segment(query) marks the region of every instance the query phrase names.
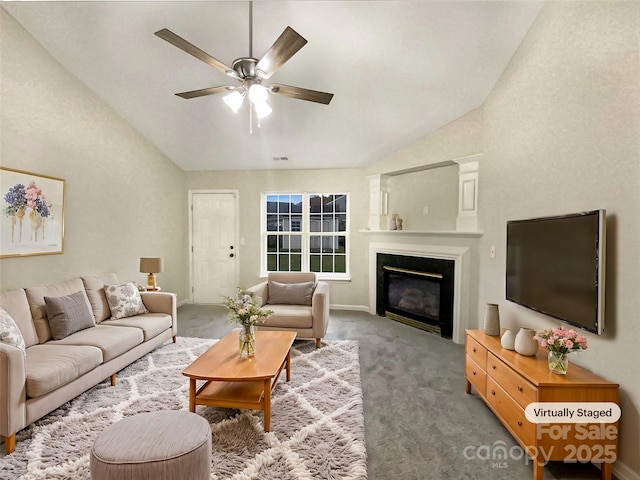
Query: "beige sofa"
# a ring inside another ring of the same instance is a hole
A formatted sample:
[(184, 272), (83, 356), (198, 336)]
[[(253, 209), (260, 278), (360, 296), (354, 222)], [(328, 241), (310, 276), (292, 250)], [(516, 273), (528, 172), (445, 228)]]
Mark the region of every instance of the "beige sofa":
[[(17, 325), (24, 340), (25, 350), (0, 341), (0, 436), (4, 437), (6, 453), (14, 452), (17, 432), (110, 376), (111, 384), (115, 386), (117, 372), (171, 338), (175, 343), (177, 332), (177, 310), (175, 294), (160, 292), (141, 292), (142, 302), (149, 312), (118, 319), (111, 319), (111, 311), (104, 290), (104, 285), (118, 285), (118, 278), (114, 274), (80, 277), (55, 284), (0, 292), (0, 305)], [(84, 292), (87, 302), (81, 308), (90, 308), (90, 313), (85, 312), (85, 316), (93, 316), (95, 324), (57, 340), (52, 335), (51, 326), (58, 328), (58, 324), (48, 323), (46, 298), (50, 308), (53, 296), (55, 302), (71, 297), (79, 298), (77, 292)]]
[(298, 338), (315, 338), (318, 349), (321, 345), (321, 340), (326, 334), (329, 322), (330, 292), (328, 283), (323, 281), (316, 281), (315, 273), (291, 272), (273, 272), (268, 275), (267, 280), (247, 289), (260, 299), (259, 303), (263, 308), (271, 310), (275, 313), (269, 317), (264, 324), (257, 326), (262, 330), (284, 330), (295, 331)]

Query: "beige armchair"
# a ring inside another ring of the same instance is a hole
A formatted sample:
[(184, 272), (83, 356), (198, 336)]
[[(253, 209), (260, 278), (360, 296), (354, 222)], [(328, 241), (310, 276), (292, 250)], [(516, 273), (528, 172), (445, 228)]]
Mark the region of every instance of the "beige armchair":
[(295, 331), (299, 338), (315, 338), (317, 348), (321, 347), (321, 339), (325, 336), (329, 321), (330, 292), (328, 283), (321, 281), (316, 281), (315, 273), (287, 272), (273, 272), (268, 275), (267, 280), (248, 289), (261, 299), (259, 303), (266, 309), (274, 311), (264, 324), (259, 325), (258, 328), (264, 330), (284, 330)]

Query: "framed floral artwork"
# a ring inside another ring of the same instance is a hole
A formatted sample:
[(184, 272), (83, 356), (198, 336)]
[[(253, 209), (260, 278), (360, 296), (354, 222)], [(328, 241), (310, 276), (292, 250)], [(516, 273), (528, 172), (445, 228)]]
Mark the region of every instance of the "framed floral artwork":
[(61, 179), (8, 168), (0, 167), (0, 258), (63, 253), (65, 180)]

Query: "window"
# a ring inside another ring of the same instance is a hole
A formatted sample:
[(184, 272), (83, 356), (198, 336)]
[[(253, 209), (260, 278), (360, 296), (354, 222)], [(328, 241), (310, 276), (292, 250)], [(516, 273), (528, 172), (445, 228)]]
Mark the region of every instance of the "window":
[(344, 278), (348, 276), (348, 194), (289, 193), (263, 194), (262, 259), (262, 271), (305, 271), (316, 272), (320, 278)]

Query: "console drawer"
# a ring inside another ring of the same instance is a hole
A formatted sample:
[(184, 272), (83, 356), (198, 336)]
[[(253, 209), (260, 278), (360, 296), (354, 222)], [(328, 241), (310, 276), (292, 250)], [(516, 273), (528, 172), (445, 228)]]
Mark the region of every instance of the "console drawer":
[(537, 388), (500, 360), (492, 353), (488, 353), (487, 360), (487, 374), (497, 382), (523, 409), (531, 403), (537, 401)]
[(466, 377), (476, 389), (481, 396), (486, 397), (486, 372), (468, 355), (466, 355), (465, 362), (465, 375)]
[(507, 392), (503, 389), (489, 376), (487, 379), (487, 402), (499, 416), (504, 424), (508, 425), (515, 437), (526, 450), (536, 446), (536, 424), (529, 422), (526, 418), (524, 410), (516, 401), (511, 398)]
[(466, 343), (465, 347), (466, 353), (469, 356), (479, 365), (481, 369), (486, 370), (487, 360), (487, 349), (471, 337), (467, 335), (466, 338)]

